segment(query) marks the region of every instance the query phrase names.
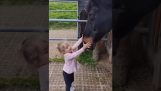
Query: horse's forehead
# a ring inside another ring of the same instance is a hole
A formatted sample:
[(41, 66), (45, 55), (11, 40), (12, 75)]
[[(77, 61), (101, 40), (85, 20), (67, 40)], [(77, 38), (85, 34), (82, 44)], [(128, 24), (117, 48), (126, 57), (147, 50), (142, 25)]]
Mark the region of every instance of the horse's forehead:
[(108, 4), (112, 4), (111, 1), (113, 0), (90, 0), (88, 4), (87, 9), (88, 12), (94, 9), (99, 9), (100, 10), (102, 8), (106, 8), (110, 5)]
[(90, 0), (89, 3), (90, 6), (91, 4), (91, 7), (97, 6), (98, 8), (103, 6), (107, 6), (107, 7), (112, 5), (112, 0)]

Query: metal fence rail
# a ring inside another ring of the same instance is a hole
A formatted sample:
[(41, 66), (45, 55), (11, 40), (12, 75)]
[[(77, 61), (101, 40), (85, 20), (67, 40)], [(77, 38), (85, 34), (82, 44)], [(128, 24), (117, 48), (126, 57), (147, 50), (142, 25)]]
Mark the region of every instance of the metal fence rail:
[[(77, 5), (77, 10), (49, 10), (49, 12), (77, 12), (77, 19), (57, 19), (51, 18), (50, 17), (49, 22), (77, 22), (77, 29), (76, 34), (77, 32), (77, 37), (78, 39), (79, 34), (78, 27), (78, 23), (85, 22), (87, 22), (87, 20), (79, 20), (78, 17), (79, 16), (78, 9), (78, 1), (63, 1), (53, 0), (49, 0), (49, 2), (63, 2), (72, 3), (76, 3), (77, 4), (76, 7)], [(71, 41), (77, 41), (77, 39), (68, 38), (49, 38), (50, 42), (52, 40), (53, 41), (57, 40), (62, 41), (66, 40)]]
[(87, 20), (83, 20), (73, 19), (49, 19), (50, 22), (87, 22)]
[(30, 27), (32, 28), (26, 27), (15, 27), (11, 28), (1, 27), (0, 30), (0, 32), (48, 32), (48, 29), (44, 27), (45, 28), (39, 27)]
[(49, 41), (77, 41), (79, 39), (73, 38), (49, 38)]
[[(73, 38), (49, 38), (49, 41), (77, 41), (79, 39)], [(108, 39), (106, 38), (101, 39), (104, 41), (105, 41)]]
[(49, 10), (49, 12), (77, 12), (77, 10)]
[(60, 2), (73, 3), (77, 3), (79, 1), (65, 1), (53, 0), (49, 0), (49, 2)]

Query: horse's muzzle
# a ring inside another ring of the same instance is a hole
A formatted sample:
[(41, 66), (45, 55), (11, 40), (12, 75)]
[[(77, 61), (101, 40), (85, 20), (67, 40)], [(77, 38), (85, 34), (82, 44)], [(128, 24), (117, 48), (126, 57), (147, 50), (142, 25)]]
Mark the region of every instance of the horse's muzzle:
[(93, 39), (92, 37), (84, 37), (83, 39), (83, 43), (85, 43), (85, 44), (89, 42), (91, 43), (91, 47), (87, 49), (92, 50), (93, 50), (95, 46), (95, 42), (94, 44)]

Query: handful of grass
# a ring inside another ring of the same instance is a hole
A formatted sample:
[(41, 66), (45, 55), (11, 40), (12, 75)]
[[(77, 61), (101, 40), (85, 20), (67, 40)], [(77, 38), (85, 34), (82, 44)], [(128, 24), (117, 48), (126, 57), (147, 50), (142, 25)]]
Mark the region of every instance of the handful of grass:
[(49, 58), (49, 62), (64, 62), (64, 59), (60, 57), (61, 58), (56, 58), (58, 57), (54, 58)]
[(80, 55), (77, 59), (81, 64), (86, 65), (90, 65), (95, 66), (96, 65), (96, 61), (92, 58), (92, 51), (86, 51)]

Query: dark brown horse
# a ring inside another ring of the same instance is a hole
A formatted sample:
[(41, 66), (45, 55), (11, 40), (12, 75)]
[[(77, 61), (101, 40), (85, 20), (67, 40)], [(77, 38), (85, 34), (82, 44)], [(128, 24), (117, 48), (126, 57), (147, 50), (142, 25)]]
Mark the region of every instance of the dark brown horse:
[[(112, 19), (112, 0), (90, 0), (88, 6), (87, 10), (88, 14), (88, 20), (84, 33), (84, 40), (85, 42), (90, 41), (94, 44), (97, 42), (106, 34), (112, 29), (113, 29), (113, 53), (115, 54), (119, 44), (120, 39), (121, 39), (126, 36), (129, 32), (131, 32), (134, 28), (139, 22), (142, 18), (144, 16), (150, 12), (151, 12), (160, 5), (161, 1), (161, 0), (123, 0), (123, 2), (121, 4), (124, 6), (123, 12), (121, 12), (118, 16), (116, 21), (112, 21), (115, 19)], [(118, 4), (116, 6), (114, 2), (114, 5), (115, 7), (121, 3), (116, 3)], [(115, 1), (115, 2), (119, 2), (120, 1), (116, 0)], [(116, 16), (114, 15), (113, 15), (114, 17)]]
[(87, 41), (85, 42), (90, 41), (94, 43), (94, 44), (99, 41), (102, 37), (110, 31), (112, 27), (112, 0), (90, 0), (87, 8), (88, 16), (88, 21), (86, 25), (86, 27), (84, 33), (83, 33), (85, 37), (84, 36), (84, 41)]

